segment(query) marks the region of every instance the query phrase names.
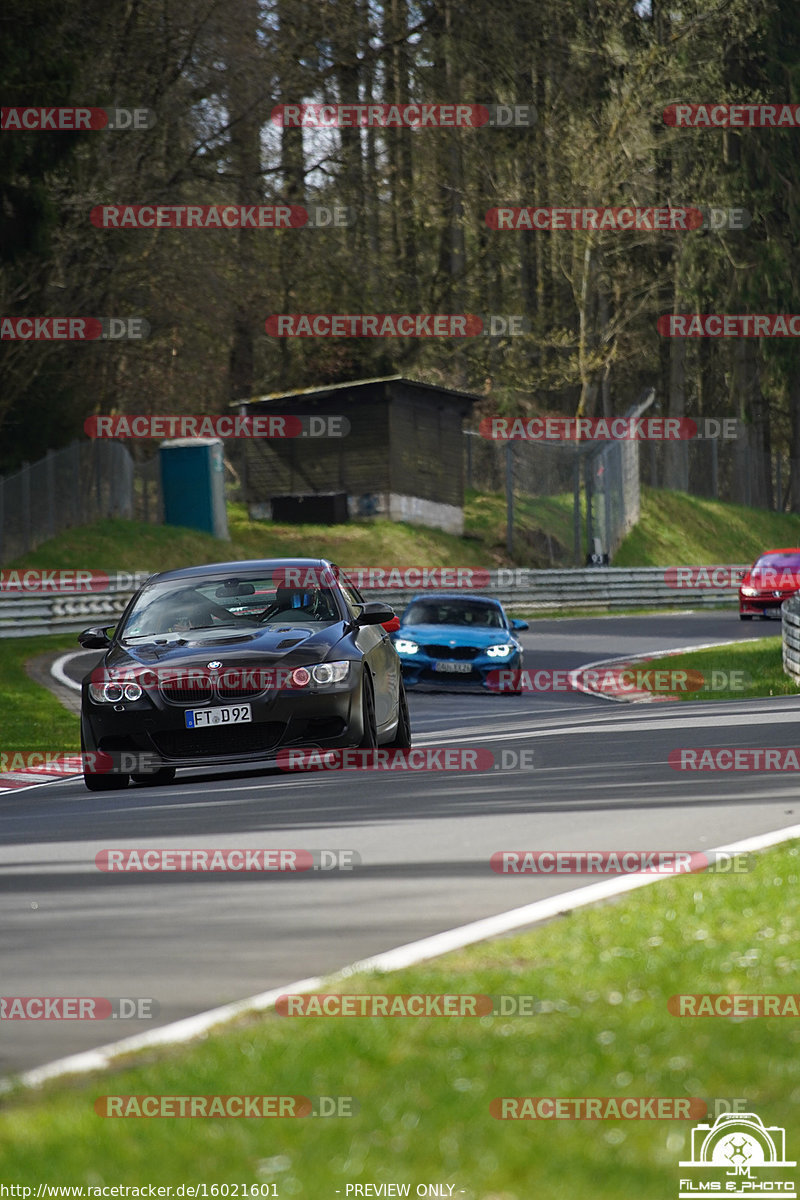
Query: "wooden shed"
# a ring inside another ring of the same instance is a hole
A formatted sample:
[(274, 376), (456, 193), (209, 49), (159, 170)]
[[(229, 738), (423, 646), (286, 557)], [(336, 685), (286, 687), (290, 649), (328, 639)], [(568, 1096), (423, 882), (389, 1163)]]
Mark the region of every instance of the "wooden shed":
[(255, 397), (236, 406), (241, 414), (250, 416), (285, 415), (321, 418), (344, 417), (350, 428), (344, 436), (245, 439), (243, 489), (251, 518), (331, 523), (358, 516), (380, 515), (459, 534), (463, 532), (463, 422), (480, 396), (405, 379), (399, 375)]

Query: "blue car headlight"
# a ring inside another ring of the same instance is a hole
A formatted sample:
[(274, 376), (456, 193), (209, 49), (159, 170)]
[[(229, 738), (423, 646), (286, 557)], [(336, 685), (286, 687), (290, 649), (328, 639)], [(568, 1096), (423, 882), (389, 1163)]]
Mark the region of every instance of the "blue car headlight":
[(508, 643), (489, 646), (486, 651), (487, 655), (493, 658), (504, 659), (510, 656), (515, 651), (515, 645)]
[(398, 654), (406, 654), (411, 655), (415, 654), (419, 651), (419, 647), (417, 643), (408, 639), (400, 638), (395, 641), (395, 647)]

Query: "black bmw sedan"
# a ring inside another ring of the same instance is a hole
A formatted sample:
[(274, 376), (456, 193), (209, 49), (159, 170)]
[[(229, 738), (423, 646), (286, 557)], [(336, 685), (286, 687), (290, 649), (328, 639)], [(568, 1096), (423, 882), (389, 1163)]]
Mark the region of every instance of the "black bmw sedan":
[(77, 637), (84, 649), (105, 649), (102, 661), (82, 682), (81, 728), (84, 780), (90, 791), (123, 788), (131, 778), (138, 783), (168, 783), (179, 767), (240, 764), (271, 766), (287, 748), (410, 747), (410, 724), (399, 658), (383, 625), (395, 615), (389, 604), (365, 600), (334, 565), (325, 560), (297, 558), (221, 563), (169, 571), (150, 577), (131, 599), (115, 629), (91, 628)]

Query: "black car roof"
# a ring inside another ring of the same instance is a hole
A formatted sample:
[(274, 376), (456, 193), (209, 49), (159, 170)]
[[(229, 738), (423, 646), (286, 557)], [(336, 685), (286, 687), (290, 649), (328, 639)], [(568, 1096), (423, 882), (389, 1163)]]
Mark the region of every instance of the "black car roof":
[(212, 563), (160, 572), (150, 577), (146, 582), (164, 581), (195, 578), (199, 576), (233, 575), (235, 572), (270, 571), (284, 567), (315, 569), (331, 568), (332, 564), (328, 559), (293, 557), (234, 561), (225, 563)]

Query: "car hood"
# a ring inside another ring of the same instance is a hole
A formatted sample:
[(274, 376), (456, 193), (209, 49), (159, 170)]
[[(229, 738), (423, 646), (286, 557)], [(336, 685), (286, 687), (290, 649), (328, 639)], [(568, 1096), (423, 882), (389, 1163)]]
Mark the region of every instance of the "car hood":
[(485, 647), (497, 644), (504, 644), (514, 640), (508, 630), (476, 626), (470, 627), (442, 624), (424, 625), (402, 625), (394, 636), (395, 640), (404, 638), (423, 643), (441, 644), (453, 642), (458, 646)]
[(105, 656), (104, 665), (111, 670), (170, 665), (183, 667), (206, 666), (210, 660), (219, 660), (227, 667), (246, 662), (280, 663), (295, 666), (323, 661), (327, 659), (345, 634), (344, 622), (336, 622), (322, 628), (296, 624), (276, 626), (248, 633), (229, 631), (228, 635), (193, 636), (192, 632), (168, 635), (158, 641), (136, 642), (126, 645), (114, 644)]

